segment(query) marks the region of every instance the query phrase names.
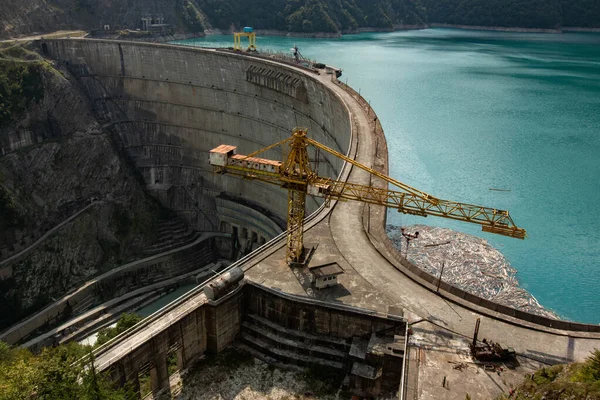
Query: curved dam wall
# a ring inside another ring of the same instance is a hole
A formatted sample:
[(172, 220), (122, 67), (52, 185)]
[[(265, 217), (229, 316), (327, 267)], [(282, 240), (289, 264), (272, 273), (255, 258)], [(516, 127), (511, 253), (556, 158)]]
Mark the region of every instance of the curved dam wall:
[[(276, 186), (225, 175), (214, 175), (208, 163), (208, 151), (221, 144), (237, 145), (239, 154), (248, 154), (289, 137), (295, 126), (307, 127), (311, 137), (327, 146), (345, 154), (349, 146), (351, 127), (349, 112), (338, 97), (307, 72), (263, 59), (220, 51), (179, 46), (83, 39), (42, 40), (39, 45), (45, 54), (66, 66), (80, 81), (92, 101), (98, 118), (111, 128), (121, 142), (125, 156), (130, 158), (151, 193), (167, 207), (177, 212), (192, 228), (203, 231), (218, 231), (236, 234), (248, 250), (273, 237), (284, 229), (287, 211), (287, 192)], [(310, 154), (312, 159), (318, 157), (319, 175), (337, 178), (343, 164), (341, 160), (323, 152)], [(263, 153), (260, 157), (280, 159), (285, 155), (285, 149), (276, 148)], [(321, 201), (309, 197), (306, 212), (316, 211)]]
[[(460, 305), (493, 318), (501, 319), (516, 325), (533, 329), (539, 329), (543, 327), (571, 332), (570, 337), (583, 337), (590, 333), (589, 337), (595, 339), (600, 331), (600, 325), (587, 324), (564, 320), (553, 319), (523, 311), (477, 296), (445, 282), (439, 282), (439, 277), (430, 274), (400, 255), (386, 232), (386, 222), (387, 214), (374, 212), (370, 209), (365, 209), (363, 216), (363, 228), (374, 248), (392, 265), (411, 279), (437, 295), (440, 295)], [(377, 153), (383, 156), (374, 162), (373, 168), (382, 173), (388, 174), (388, 153), (386, 140), (382, 125), (375, 111), (361, 95), (351, 87), (336, 79), (335, 83), (351, 95), (371, 115), (375, 116), (372, 126), (372, 132), (378, 139), (378, 147)], [(383, 182), (375, 181), (375, 185), (382, 187)]]

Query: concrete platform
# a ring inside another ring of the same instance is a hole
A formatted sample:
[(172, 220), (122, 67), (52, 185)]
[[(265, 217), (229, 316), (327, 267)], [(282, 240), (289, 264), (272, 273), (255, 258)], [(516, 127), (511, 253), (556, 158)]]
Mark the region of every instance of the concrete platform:
[(386, 314), (398, 315), (398, 310), (402, 308), (402, 304), (390, 298), (377, 289), (367, 280), (358, 273), (339, 251), (331, 234), (328, 223), (321, 223), (308, 231), (307, 239), (318, 246), (311, 259), (310, 265), (318, 265), (333, 261), (337, 262), (345, 272), (338, 276), (339, 285), (325, 289), (317, 289), (308, 282), (309, 290), (305, 289), (306, 281), (299, 279), (292, 269), (285, 262), (285, 248), (280, 249), (270, 257), (247, 270), (246, 275), (249, 279), (266, 286), (279, 289), (288, 293), (312, 297), (319, 300), (342, 303), (362, 308), (366, 308)]

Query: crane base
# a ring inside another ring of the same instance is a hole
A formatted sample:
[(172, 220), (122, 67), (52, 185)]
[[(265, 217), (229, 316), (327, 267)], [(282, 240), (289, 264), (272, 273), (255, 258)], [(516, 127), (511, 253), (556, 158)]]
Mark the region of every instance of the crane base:
[(317, 247), (318, 246), (313, 246), (309, 247), (303, 247), (303, 248), (302, 254), (299, 261), (289, 261), (287, 265), (291, 268), (301, 268), (306, 267), (309, 263)]

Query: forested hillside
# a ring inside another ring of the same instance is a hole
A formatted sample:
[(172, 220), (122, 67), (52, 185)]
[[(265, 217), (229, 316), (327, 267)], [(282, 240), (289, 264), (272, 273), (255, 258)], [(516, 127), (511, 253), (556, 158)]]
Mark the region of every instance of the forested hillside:
[(426, 16), (428, 23), (437, 23), (478, 26), (536, 28), (555, 29), (563, 27), (600, 27), (600, 1), (594, 0), (420, 0), (422, 5), (426, 10)]
[(200, 6), (214, 26), (221, 29), (228, 29), (233, 24), (237, 26), (251, 25), (257, 29), (272, 29), (299, 32), (337, 32), (345, 30), (354, 30), (361, 27), (382, 28), (390, 29), (399, 24), (411, 25), (424, 24), (424, 14), (412, 0), (257, 0), (253, 1), (235, 0), (197, 0)]
[(390, 29), (399, 25), (421, 25), (431, 23), (439, 23), (459, 25), (556, 29), (563, 27), (600, 27), (600, 1), (596, 0), (256, 0), (252, 1), (234, 0), (195, 0), (213, 25), (218, 28), (228, 30), (233, 25), (237, 27), (250, 25), (258, 29), (272, 29), (297, 32), (336, 32), (368, 28)]
[(421, 0), (426, 9), (429, 23), (441, 23), (461, 25), (489, 26), (535, 28), (557, 28), (561, 26), (560, 0), (427, 0)]
[(600, 28), (600, 1), (596, 0), (27, 0), (2, 0), (0, 4), (0, 38), (64, 29), (101, 29), (107, 24), (114, 30), (141, 29), (141, 16), (148, 15), (164, 17), (164, 22), (171, 25), (175, 33), (203, 32), (207, 28), (218, 28), (224, 32), (250, 25), (258, 29), (308, 33), (322, 32), (333, 33), (350, 32), (365, 28), (388, 30), (410, 26), (426, 27), (430, 23), (479, 26), (559, 29), (563, 27), (573, 27)]
[(250, 25), (258, 29), (263, 29), (309, 33), (316, 32), (338, 32), (368, 27), (372, 28), (391, 29), (396, 25), (424, 25), (425, 14), (413, 0), (139, 0), (30, 0), (26, 5), (17, 0), (0, 1), (0, 37), (5, 37), (67, 28), (100, 29), (107, 24), (113, 29), (136, 29), (141, 27), (142, 15), (163, 16), (164, 22), (173, 26), (175, 32), (197, 32), (212, 27), (223, 30)]
[(600, 27), (600, 1), (596, 0), (560, 0), (560, 4), (562, 9), (562, 26), (573, 27)]

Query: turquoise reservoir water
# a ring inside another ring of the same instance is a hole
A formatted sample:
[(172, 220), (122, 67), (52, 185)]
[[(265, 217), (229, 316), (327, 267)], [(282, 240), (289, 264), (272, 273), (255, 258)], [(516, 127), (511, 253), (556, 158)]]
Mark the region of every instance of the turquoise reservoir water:
[[(407, 225), (423, 223), (450, 228), (484, 237), (503, 252), (517, 270), (520, 283), (544, 305), (564, 318), (591, 323), (600, 322), (600, 34), (529, 34), (433, 29), (420, 31), (351, 35), (338, 39), (307, 39), (276, 37), (258, 37), (258, 48), (287, 51), (296, 43), (304, 56), (343, 68), (345, 80), (371, 102), (382, 122), (388, 142), (392, 177), (442, 198), (510, 210), (516, 223), (527, 229), (530, 237), (524, 241), (483, 233), (477, 226), (440, 219), (401, 216), (392, 210), (389, 215), (390, 223)], [(231, 36), (212, 36), (203, 39), (179, 42), (192, 45), (224, 47), (233, 45)], [(489, 188), (510, 189), (504, 193)]]

